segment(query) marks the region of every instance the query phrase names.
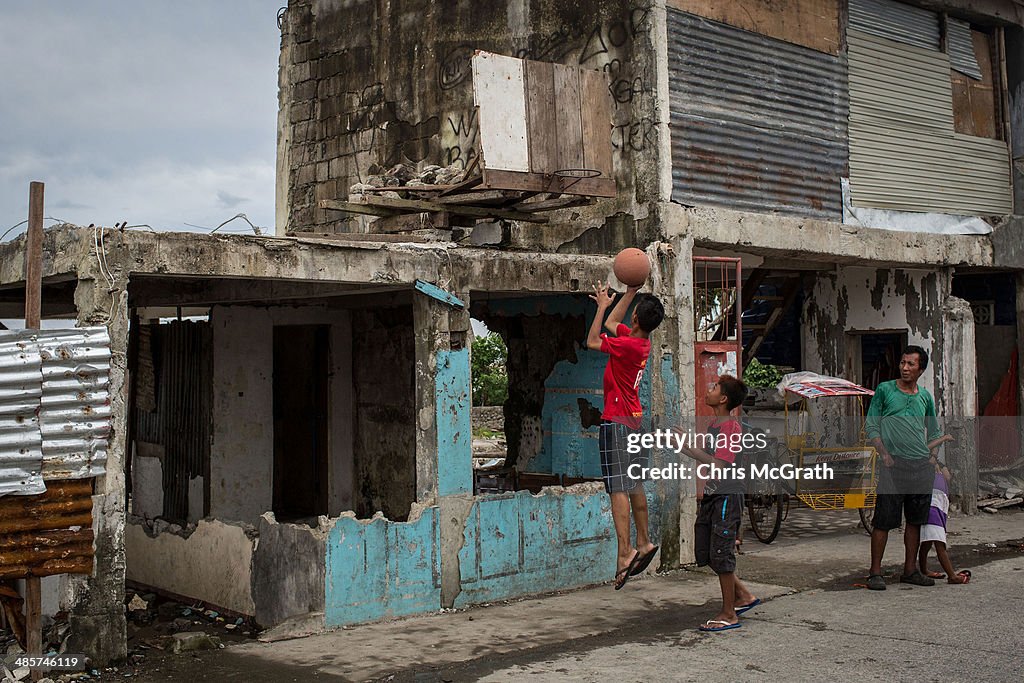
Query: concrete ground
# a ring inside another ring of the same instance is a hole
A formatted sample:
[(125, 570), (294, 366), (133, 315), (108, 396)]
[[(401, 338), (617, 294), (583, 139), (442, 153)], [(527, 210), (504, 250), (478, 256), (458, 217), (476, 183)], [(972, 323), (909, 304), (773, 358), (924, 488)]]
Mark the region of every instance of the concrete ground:
[(999, 514), (952, 518), (951, 552), (957, 568), (972, 568), (972, 582), (965, 586), (906, 587), (895, 582), (902, 553), (902, 536), (894, 531), (885, 565), (891, 583), (885, 593), (860, 589), (867, 571), (868, 538), (857, 526), (857, 514), (793, 510), (776, 542), (768, 546), (747, 539), (738, 570), (765, 603), (744, 617), (741, 629), (717, 634), (700, 634), (694, 627), (716, 612), (719, 597), (715, 577), (703, 570), (673, 572), (632, 581), (619, 593), (607, 585), (574, 592), (339, 630), (328, 634), (272, 643), (246, 643), (211, 652), (149, 658), (142, 669), (122, 669), (103, 678), (149, 681), (185, 680), (306, 681), (463, 681), (560, 680), (609, 681), (694, 680), (727, 681), (784, 676), (792, 680), (846, 679), (1007, 681), (1024, 679), (1024, 593), (1024, 512), (1005, 510)]

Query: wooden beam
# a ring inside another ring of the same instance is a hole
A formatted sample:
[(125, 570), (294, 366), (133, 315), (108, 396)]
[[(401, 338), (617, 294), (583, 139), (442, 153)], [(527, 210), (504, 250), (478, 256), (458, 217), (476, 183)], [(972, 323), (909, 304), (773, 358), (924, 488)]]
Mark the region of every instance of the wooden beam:
[(525, 173), (510, 171), (492, 170), (484, 168), (482, 187), (488, 189), (499, 189), (548, 192), (610, 198), (616, 196), (616, 184), (614, 179), (601, 177), (593, 178), (568, 178), (545, 174)]
[[(359, 202), (373, 208), (395, 211), (407, 211), (430, 212), (448, 211), (453, 214), (471, 216), (482, 218), (503, 218), (535, 223), (546, 223), (548, 219), (517, 211), (458, 205), (444, 205), (431, 201), (400, 199), (370, 196), (362, 196)], [(335, 204), (340, 203), (329, 200), (323, 200), (320, 205), (324, 208), (331, 208)]]
[(332, 200), (321, 200), (319, 205), (322, 209), (383, 217), (399, 215), (400, 212), (380, 208), (375, 206), (371, 206), (364, 203), (360, 203)]
[(40, 182), (30, 182), (30, 189), (28, 224), (25, 258), (25, 276), (26, 280), (25, 303), (25, 329), (39, 329), (42, 304), (41, 298), (42, 288), (42, 251), (44, 200), (44, 184)]

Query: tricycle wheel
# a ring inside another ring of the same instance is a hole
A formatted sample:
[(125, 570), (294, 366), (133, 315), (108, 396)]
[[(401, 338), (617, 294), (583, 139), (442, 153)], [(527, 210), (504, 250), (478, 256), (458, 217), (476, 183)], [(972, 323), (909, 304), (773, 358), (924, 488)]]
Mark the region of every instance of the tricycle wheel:
[(781, 526), (783, 511), (783, 499), (782, 495), (766, 494), (751, 494), (746, 496), (746, 501), (751, 528), (758, 540), (768, 545), (776, 538)]
[(860, 518), (860, 523), (867, 533), (871, 534), (873, 530), (873, 524), (874, 508), (861, 508), (858, 510)]

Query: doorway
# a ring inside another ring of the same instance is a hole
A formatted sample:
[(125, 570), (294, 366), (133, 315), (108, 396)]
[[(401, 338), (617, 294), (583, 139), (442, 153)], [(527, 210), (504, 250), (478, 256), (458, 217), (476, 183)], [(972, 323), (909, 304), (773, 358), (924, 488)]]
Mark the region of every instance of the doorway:
[(899, 363), (902, 353), (908, 342), (908, 336), (906, 330), (889, 330), (885, 331), (874, 330), (870, 331), (847, 331), (847, 378), (873, 391), (883, 382), (899, 378)]
[(330, 362), (329, 335), (330, 327), (326, 325), (288, 325), (274, 327), (273, 350), (273, 418), (274, 440), (273, 511), (278, 521), (294, 521), (328, 514), (328, 450), (329, 433), (328, 426), (329, 406), (328, 391)]

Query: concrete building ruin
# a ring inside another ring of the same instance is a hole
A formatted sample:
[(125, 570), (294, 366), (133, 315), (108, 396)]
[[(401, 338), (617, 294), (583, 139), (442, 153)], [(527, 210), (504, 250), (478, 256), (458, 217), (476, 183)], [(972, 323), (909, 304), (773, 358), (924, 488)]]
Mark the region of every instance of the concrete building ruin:
[[(47, 231), (43, 314), (108, 325), (112, 342), (111, 388), (115, 430), (95, 501), (97, 569), (91, 580), (69, 580), (62, 595), (83, 648), (104, 660), (123, 656), (125, 625), (119, 618), (126, 579), (254, 617), (262, 624), (308, 631), (597, 583), (611, 578), (614, 549), (607, 500), (598, 480), (596, 421), (603, 358), (585, 349), (591, 284), (609, 278), (611, 256), (627, 245), (646, 248), (655, 266), (650, 283), (669, 313), (654, 337), (643, 394), (651, 414), (666, 422), (696, 413), (699, 400), (694, 293), (710, 285), (694, 266), (707, 256), (740, 260), (744, 334), (732, 340), (735, 366), (752, 359), (871, 383), (890, 378), (893, 351), (910, 342), (932, 349), (934, 361), (923, 379), (946, 415), (978, 415), (993, 396), (1023, 341), (1024, 239), (1020, 140), (1024, 140), (1024, 7), (1010, 0), (942, 0), (905, 4), (887, 0), (795, 0), (791, 3), (591, 0), (574, 4), (504, 0), (495, 3), (291, 0), (282, 16), (276, 237), (225, 237), (107, 230), (102, 252), (87, 228)], [(608, 131), (616, 196), (553, 212), (546, 224), (504, 220), (387, 224), (323, 206), (348, 197), (350, 187), (399, 164), (472, 169), (480, 148), (469, 61), (476, 50), (602, 72), (613, 104)], [(471, 316), (503, 336), (509, 350), (510, 393), (505, 412), (511, 490), (485, 494), (471, 464), (469, 413)], [(661, 483), (647, 487), (661, 569), (691, 561), (692, 489)], [(3, 303), (18, 306), (22, 244), (0, 246)]]

